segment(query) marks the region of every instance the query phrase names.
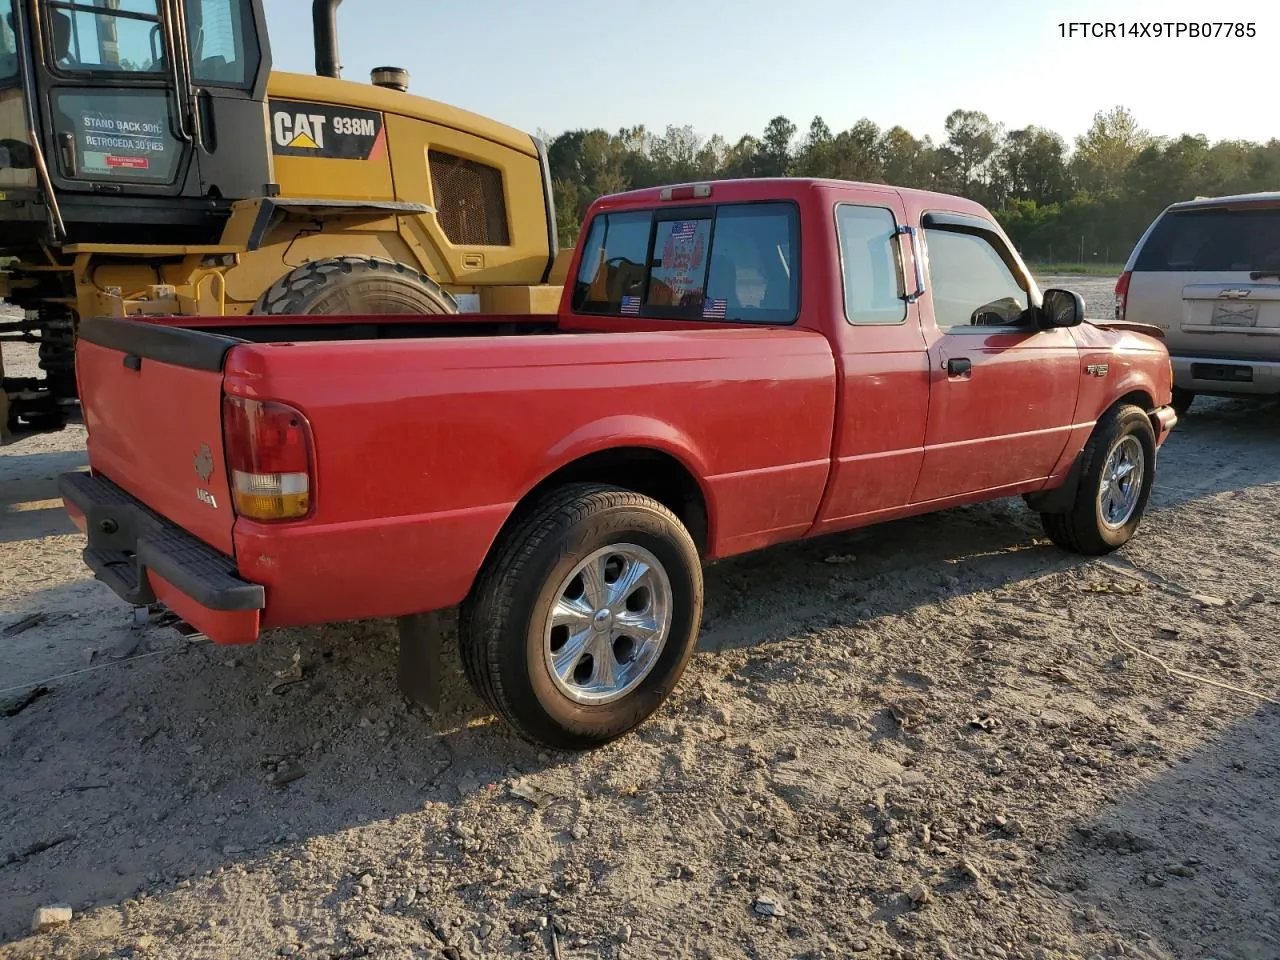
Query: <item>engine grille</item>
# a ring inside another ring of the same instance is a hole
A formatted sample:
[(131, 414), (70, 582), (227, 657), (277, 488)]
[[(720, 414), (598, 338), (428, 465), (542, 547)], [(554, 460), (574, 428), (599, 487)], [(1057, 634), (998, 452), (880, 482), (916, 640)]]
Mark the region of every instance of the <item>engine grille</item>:
[(504, 246), (510, 243), (501, 171), (496, 168), (440, 151), (430, 149), (428, 157), (438, 221), (447, 239), (455, 245), (489, 245)]

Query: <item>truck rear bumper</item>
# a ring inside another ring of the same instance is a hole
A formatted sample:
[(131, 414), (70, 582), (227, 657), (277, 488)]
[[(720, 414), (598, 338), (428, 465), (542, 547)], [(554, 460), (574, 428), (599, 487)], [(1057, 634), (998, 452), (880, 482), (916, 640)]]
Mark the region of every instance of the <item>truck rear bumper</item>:
[(89, 540), (82, 557), (88, 567), (121, 598), (135, 607), (160, 602), (215, 642), (225, 644), (252, 643), (258, 638), (266, 589), (239, 577), (234, 561), (162, 517), (104, 477), (78, 472), (59, 477), (59, 491), (68, 514)]
[(1267, 395), (1280, 394), (1280, 360), (1248, 360), (1202, 357), (1172, 356), (1171, 360), (1173, 368), (1175, 385), (1189, 391), (1206, 395)]

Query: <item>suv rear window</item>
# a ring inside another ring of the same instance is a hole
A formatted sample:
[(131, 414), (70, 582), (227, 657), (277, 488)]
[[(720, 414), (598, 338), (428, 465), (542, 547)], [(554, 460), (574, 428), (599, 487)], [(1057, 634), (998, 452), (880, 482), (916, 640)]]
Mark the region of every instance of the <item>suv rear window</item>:
[(774, 202), (606, 213), (594, 217), (588, 231), (573, 295), (573, 309), (586, 313), (666, 319), (715, 320), (784, 324), (795, 321), (798, 308), (798, 217), (794, 204)]
[(1280, 208), (1236, 209), (1210, 209), (1166, 213), (1158, 222), (1138, 255), (1134, 270), (1150, 272), (1234, 272), (1272, 270), (1280, 268)]

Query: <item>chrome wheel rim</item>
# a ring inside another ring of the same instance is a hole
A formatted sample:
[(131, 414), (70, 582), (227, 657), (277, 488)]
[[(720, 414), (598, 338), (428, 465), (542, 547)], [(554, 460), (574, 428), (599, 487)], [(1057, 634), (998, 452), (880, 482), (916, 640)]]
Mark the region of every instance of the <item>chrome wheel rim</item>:
[(1109, 529), (1116, 529), (1128, 523), (1136, 510), (1142, 488), (1145, 470), (1145, 454), (1141, 443), (1136, 436), (1129, 435), (1124, 437), (1113, 446), (1104, 466), (1098, 494), (1098, 508), (1102, 523)]
[(544, 653), (547, 670), (559, 691), (575, 703), (597, 705), (612, 702), (632, 692), (650, 673), (661, 655), (670, 630), (673, 603), (670, 580), (663, 566), (651, 552), (635, 544), (619, 543), (596, 550), (582, 561), (561, 581), (544, 627)]

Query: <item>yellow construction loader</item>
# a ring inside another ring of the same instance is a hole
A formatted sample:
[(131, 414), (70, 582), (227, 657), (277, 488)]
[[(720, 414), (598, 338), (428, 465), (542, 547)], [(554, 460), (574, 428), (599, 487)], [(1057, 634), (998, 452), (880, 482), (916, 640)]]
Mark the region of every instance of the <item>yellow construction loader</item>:
[(410, 94), (406, 70), (376, 68), (369, 84), (340, 80), (336, 22), (339, 0), (313, 0), (316, 76), (273, 72), (262, 0), (0, 0), (0, 297), (24, 311), (22, 319), (0, 319), (0, 341), (38, 343), (41, 377), (6, 380), (0, 399), (0, 432), (57, 429), (75, 407), (74, 340), (79, 318), (93, 315), (535, 312), (554, 312), (567, 256), (559, 256), (547, 151), (538, 139), (497, 122)]

